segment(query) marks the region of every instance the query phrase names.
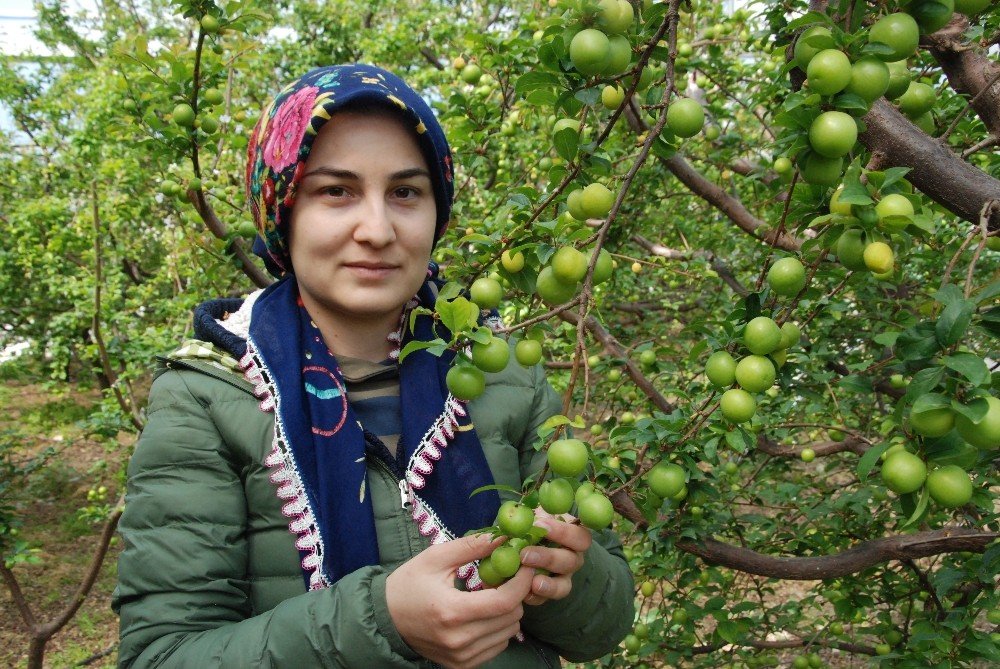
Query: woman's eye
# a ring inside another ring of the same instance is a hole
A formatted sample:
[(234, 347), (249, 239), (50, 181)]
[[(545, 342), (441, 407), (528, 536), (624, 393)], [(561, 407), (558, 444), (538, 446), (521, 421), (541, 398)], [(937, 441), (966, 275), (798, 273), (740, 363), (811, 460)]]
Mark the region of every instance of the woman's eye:
[(333, 197), (337, 198), (344, 197), (348, 194), (345, 188), (338, 186), (328, 186), (323, 189), (324, 194)]
[(399, 187), (394, 192), (396, 197), (403, 199), (408, 199), (416, 197), (418, 195), (418, 191), (416, 189), (409, 187)]

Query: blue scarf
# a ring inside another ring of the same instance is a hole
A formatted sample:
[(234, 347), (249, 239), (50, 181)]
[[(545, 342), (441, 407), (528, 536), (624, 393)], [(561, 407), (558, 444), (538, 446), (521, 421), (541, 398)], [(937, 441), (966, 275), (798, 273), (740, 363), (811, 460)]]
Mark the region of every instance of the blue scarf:
[[(348, 402), (345, 383), (336, 361), (301, 302), (294, 277), (288, 275), (265, 290), (253, 306), (246, 354), (241, 363), (261, 402), (261, 409), (275, 412), (274, 448), (265, 462), (273, 469), (272, 475), (302, 559), (303, 574), (308, 589), (329, 587), (345, 575), (365, 566), (380, 564), (371, 499), (366, 489), (367, 468), (371, 457), (381, 457), (400, 480), (400, 489), (422, 534), (438, 544), (493, 523), (501, 500), (495, 490), (472, 496), (474, 489), (493, 484), (492, 475), (464, 403), (449, 395), (444, 379), (455, 353), (437, 357), (425, 351), (411, 352), (400, 366), (400, 406), (403, 426), (395, 460), (378, 454), (378, 440), (365, 432)], [(426, 341), (435, 338), (433, 320), (423, 315), (417, 319), (413, 337)], [(457, 573), (471, 590), (481, 586), (474, 566), (470, 562)], [(428, 280), (417, 295), (419, 303), (432, 308), (435, 294)]]

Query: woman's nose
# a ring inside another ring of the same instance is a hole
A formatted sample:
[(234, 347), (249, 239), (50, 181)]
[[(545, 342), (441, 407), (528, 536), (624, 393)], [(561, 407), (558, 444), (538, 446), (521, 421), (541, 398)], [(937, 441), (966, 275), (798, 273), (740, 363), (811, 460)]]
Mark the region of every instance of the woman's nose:
[(382, 247), (394, 241), (396, 236), (391, 217), (391, 213), (387, 204), (383, 198), (375, 197), (366, 198), (366, 205), (359, 209), (360, 219), (356, 222), (354, 234), (355, 241), (368, 244), (375, 247)]

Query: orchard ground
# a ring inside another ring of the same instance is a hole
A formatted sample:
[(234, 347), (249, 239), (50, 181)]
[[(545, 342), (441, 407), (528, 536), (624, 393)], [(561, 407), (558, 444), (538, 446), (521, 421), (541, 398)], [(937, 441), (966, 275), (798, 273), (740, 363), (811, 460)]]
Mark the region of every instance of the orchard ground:
[[(42, 384), (5, 379), (0, 389), (0, 404), (6, 409), (0, 417), (0, 445), (4, 457), (20, 463), (50, 447), (55, 451), (49, 465), (30, 476), (25, 484), (20, 480), (15, 482), (8, 501), (17, 506), (20, 517), (32, 519), (20, 529), (20, 537), (41, 549), (40, 564), (16, 567), (25, 596), (39, 620), (47, 620), (63, 609), (91, 560), (100, 527), (80, 517), (79, 510), (96, 500), (88, 500), (88, 491), (106, 486), (105, 501), (113, 505), (121, 488), (116, 476), (120, 461), (134, 439), (124, 433), (111, 445), (86, 438), (78, 422), (86, 417), (101, 398), (98, 390), (58, 385), (58, 394)], [(119, 542), (115, 540), (94, 587), (74, 619), (49, 642), (45, 667), (71, 667), (91, 658), (90, 667), (113, 668), (117, 660), (117, 619), (109, 605), (114, 586)], [(0, 595), (0, 667), (25, 667), (29, 639), (8, 590), (4, 589)]]

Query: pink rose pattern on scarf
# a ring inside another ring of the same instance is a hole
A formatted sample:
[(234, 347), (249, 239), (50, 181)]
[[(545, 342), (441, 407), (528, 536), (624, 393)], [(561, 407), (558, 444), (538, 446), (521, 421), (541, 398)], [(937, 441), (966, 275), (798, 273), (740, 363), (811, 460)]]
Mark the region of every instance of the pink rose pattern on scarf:
[(269, 123), (269, 132), (263, 147), (263, 162), (277, 174), (296, 161), (299, 148), (311, 119), (313, 104), (319, 89), (311, 86), (299, 90), (280, 106), (274, 117)]

